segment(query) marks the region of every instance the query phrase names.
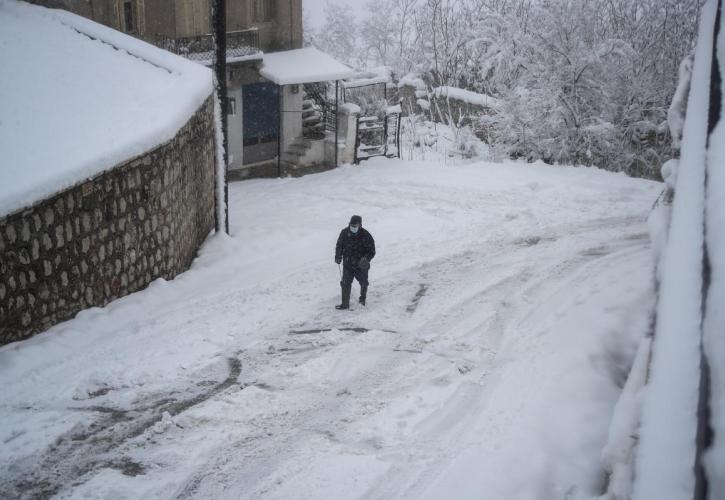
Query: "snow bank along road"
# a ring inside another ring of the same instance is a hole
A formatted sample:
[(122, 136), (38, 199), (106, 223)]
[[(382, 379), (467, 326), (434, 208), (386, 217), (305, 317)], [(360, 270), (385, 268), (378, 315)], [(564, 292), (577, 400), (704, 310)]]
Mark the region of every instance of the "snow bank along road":
[[(231, 185), (232, 237), (212, 237), (190, 271), (171, 282), (157, 281), (144, 291), (90, 311), (35, 338), (0, 349), (0, 419), (0, 490), (11, 497), (106, 498), (424, 499), (575, 499), (597, 494), (605, 478), (599, 457), (606, 438), (611, 412), (639, 338), (646, 333), (653, 297), (646, 217), (661, 185), (592, 169), (510, 163), (451, 166), (382, 160), (299, 179), (257, 180)], [(339, 270), (333, 261), (336, 236), (354, 212), (377, 239), (378, 254), (372, 266), (369, 306), (344, 313), (332, 309), (339, 299)]]

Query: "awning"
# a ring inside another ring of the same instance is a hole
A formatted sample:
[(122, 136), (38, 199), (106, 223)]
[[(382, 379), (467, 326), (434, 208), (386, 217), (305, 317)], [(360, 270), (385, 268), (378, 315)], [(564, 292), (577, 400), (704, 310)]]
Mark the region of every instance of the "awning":
[(344, 79), (352, 76), (356, 73), (347, 66), (339, 62), (330, 56), (314, 48), (310, 47), (301, 49), (272, 53), (263, 55), (263, 62), (259, 72), (263, 77), (279, 85), (300, 84)]

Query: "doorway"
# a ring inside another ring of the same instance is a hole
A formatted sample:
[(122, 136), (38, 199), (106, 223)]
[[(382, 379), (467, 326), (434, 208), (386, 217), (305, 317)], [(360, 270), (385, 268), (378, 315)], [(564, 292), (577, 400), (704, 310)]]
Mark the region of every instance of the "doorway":
[(275, 159), (278, 153), (279, 127), (279, 87), (273, 83), (256, 83), (243, 86), (242, 92), (243, 110), (242, 114), (243, 122), (243, 164), (247, 165)]

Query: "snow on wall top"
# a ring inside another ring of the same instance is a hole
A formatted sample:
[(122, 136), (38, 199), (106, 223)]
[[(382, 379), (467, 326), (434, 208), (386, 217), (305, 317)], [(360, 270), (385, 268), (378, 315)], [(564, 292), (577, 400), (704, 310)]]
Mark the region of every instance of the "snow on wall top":
[(343, 104), (339, 107), (340, 111), (352, 114), (354, 113), (359, 114), (361, 113), (361, 109), (359, 105), (352, 103), (348, 102)]
[(401, 78), (398, 83), (398, 87), (409, 86), (413, 87), (417, 90), (426, 91), (426, 85), (424, 81), (413, 73), (410, 73)]
[(358, 78), (344, 81), (344, 86), (347, 88), (353, 88), (371, 85), (380, 84), (387, 84), (389, 80), (387, 77), (381, 76), (376, 76), (378, 77)]
[(343, 84), (346, 88), (354, 88), (364, 86), (380, 84), (387, 84), (392, 81), (392, 70), (386, 66), (380, 66), (378, 67), (371, 68), (365, 71), (358, 72), (352, 77), (344, 81)]
[(0, 152), (0, 216), (33, 204), (170, 140), (213, 91), (212, 73), (209, 69), (121, 33), (65, 11), (53, 10), (9, 0), (0, 0)]
[(449, 98), (459, 100), (474, 105), (493, 107), (497, 106), (497, 100), (490, 96), (455, 87), (441, 86), (443, 87), (438, 87), (433, 90), (433, 95), (438, 98)]
[(261, 75), (279, 85), (298, 84), (337, 80), (352, 77), (355, 73), (352, 69), (336, 60), (330, 56), (312, 47), (305, 48), (267, 54), (263, 55), (263, 64), (260, 70)]
[[(709, 146), (707, 154), (707, 173), (708, 177), (706, 199), (706, 240), (711, 272), (711, 277), (707, 298), (703, 341), (705, 350), (712, 366), (710, 373), (711, 381), (711, 419), (710, 423), (716, 439), (707, 453), (708, 487), (714, 497), (725, 493), (725, 402), (725, 312), (725, 230), (725, 114), (721, 109), (719, 118), (709, 137)], [(725, 61), (725, 18), (721, 12), (718, 38), (716, 42), (717, 60), (713, 62), (720, 65), (720, 106), (722, 106), (725, 93), (725, 82), (722, 77), (722, 68)], [(717, 102), (717, 91), (713, 88), (716, 94), (713, 101)]]

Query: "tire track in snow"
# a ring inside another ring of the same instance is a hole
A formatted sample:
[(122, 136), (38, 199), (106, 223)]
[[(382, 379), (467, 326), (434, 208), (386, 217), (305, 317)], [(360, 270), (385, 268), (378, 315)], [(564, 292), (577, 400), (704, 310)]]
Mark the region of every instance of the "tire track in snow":
[[(609, 268), (639, 252), (648, 251), (648, 242), (640, 235), (626, 236), (606, 246), (608, 251), (590, 252), (591, 248), (604, 248), (600, 246), (575, 251), (561, 262), (554, 258), (548, 265), (545, 273), (512, 275), (502, 281), (482, 289), (480, 293), (466, 299), (459, 305), (462, 317), (470, 315), (480, 302), (482, 297), (517, 290), (521, 298), (517, 307), (506, 308), (492, 320), (479, 325), (482, 331), (494, 332), (494, 355), (488, 358), (488, 362), (472, 373), (475, 378), (482, 370), (484, 375), (473, 381), (464, 381), (447, 399), (444, 405), (421, 421), (416, 429), (422, 436), (415, 440), (413, 447), (419, 451), (418, 461), (398, 463), (363, 496), (360, 500), (378, 500), (398, 498), (419, 498), (454, 457), (448, 450), (455, 450), (471, 430), (473, 421), (486, 409), (489, 396), (497, 387), (505, 367), (507, 353), (518, 343), (530, 343), (531, 339), (516, 333), (532, 331), (523, 324), (528, 322), (535, 323), (536, 317), (547, 304), (547, 298), (563, 291), (569, 292), (598, 273), (605, 273)], [(434, 318), (422, 328), (440, 330), (447, 324), (454, 330), (457, 325), (446, 318)], [(544, 297), (542, 303), (530, 308), (525, 308), (525, 303), (537, 303), (536, 297)], [(558, 286), (548, 285), (554, 277)], [(410, 443), (403, 443), (402, 448), (412, 447)], [(423, 352), (430, 351), (430, 347), (424, 347)]]
[[(404, 333), (386, 339), (374, 364), (361, 371), (350, 391), (354, 394), (373, 394), (384, 403), (409, 388), (403, 381), (420, 379), (421, 365), (431, 365), (427, 372), (432, 377), (436, 370), (451, 363), (470, 363), (471, 332), (481, 332), (475, 339), (484, 347), (477, 354), (478, 367), (461, 374), (461, 381), (442, 410), (423, 417), (416, 435), (405, 441), (381, 444), (378, 448), (360, 443), (349, 429), (369, 416), (360, 410), (367, 398), (354, 396), (343, 401), (327, 395), (345, 389), (333, 385), (326, 394), (313, 386), (308, 389), (308, 405), (294, 417), (281, 421), (273, 415), (263, 423), (275, 437), (245, 443), (250, 447), (240, 456), (240, 442), (228, 451), (238, 453), (239, 461), (226, 457), (203, 467), (179, 494), (178, 498), (216, 496), (240, 483), (234, 478), (245, 477), (243, 498), (253, 498), (258, 494), (272, 495), (301, 464), (307, 465), (306, 450), (322, 440), (356, 453), (397, 455), (417, 450), (409, 467), (396, 463), (385, 479), (362, 498), (369, 499), (401, 497), (401, 485), (408, 483), (406, 497), (412, 497), (430, 482), (420, 477), (434, 477), (449, 457), (441, 456), (439, 450), (448, 448), (466, 433), (467, 424), (486, 407), (488, 394), (496, 387), (501, 366), (497, 354), (501, 343), (526, 308), (527, 300), (534, 300), (554, 277), (559, 282), (615, 254), (625, 259), (627, 251), (641, 251), (645, 241), (626, 232), (633, 218), (607, 218), (594, 223), (580, 224), (564, 242), (544, 236), (531, 245), (504, 245), (494, 251), (469, 250), (441, 258), (394, 275), (379, 285), (385, 294), (393, 296), (416, 286), (410, 275), (421, 277), (421, 282), (432, 283), (425, 300), (436, 300), (436, 295), (449, 293), (445, 286), (436, 288), (442, 282), (465, 281), (463, 297), (460, 292), (440, 310), (432, 309), (422, 300), (415, 315), (386, 326)], [(304, 351), (304, 359), (295, 358), (295, 365), (322, 357), (339, 357), (357, 337), (346, 335), (322, 350)], [(588, 252), (592, 244), (577, 242), (582, 233), (595, 233), (606, 244), (609, 235), (603, 228), (626, 234), (609, 252)], [(374, 311), (364, 311), (362, 318), (380, 314), (389, 319), (400, 317), (400, 307), (408, 303), (404, 296), (392, 303), (394, 311), (384, 305)], [(522, 254), (538, 255), (549, 251), (548, 261), (509, 270), (506, 263), (520, 261)], [(506, 271), (481, 282), (481, 259), (490, 261), (483, 271), (502, 268)], [(270, 370), (283, 371), (290, 358), (282, 356)], [(442, 331), (452, 331), (456, 334), (443, 342), (436, 333)], [(494, 309), (493, 314), (477, 314), (483, 303)], [(469, 339), (468, 345), (455, 346), (459, 339)], [(337, 316), (327, 313), (321, 318), (329, 321)], [(264, 381), (263, 370), (257, 377)], [(257, 463), (247, 461), (251, 455)]]
[(80, 407), (76, 410), (97, 412), (101, 416), (86, 426), (77, 426), (55, 440), (54, 444), (40, 456), (31, 456), (11, 466), (11, 476), (0, 481), (0, 491), (9, 498), (28, 499), (38, 499), (49, 498), (61, 492), (65, 487), (83, 482), (84, 476), (102, 468), (114, 468), (126, 475), (138, 475), (144, 472), (143, 466), (118, 453), (118, 449), (126, 442), (136, 438), (161, 421), (166, 413), (173, 417), (216, 396), (236, 383), (241, 371), (241, 361), (237, 358), (228, 358), (229, 373), (226, 379), (210, 388), (185, 399), (180, 400), (163, 395), (159, 398), (151, 401), (138, 401), (134, 407), (127, 410), (97, 406)]

